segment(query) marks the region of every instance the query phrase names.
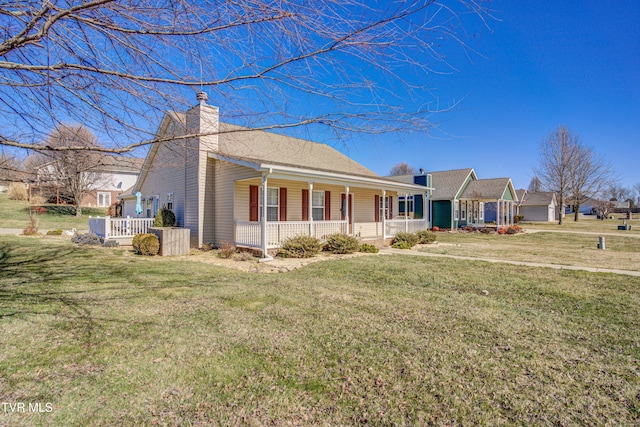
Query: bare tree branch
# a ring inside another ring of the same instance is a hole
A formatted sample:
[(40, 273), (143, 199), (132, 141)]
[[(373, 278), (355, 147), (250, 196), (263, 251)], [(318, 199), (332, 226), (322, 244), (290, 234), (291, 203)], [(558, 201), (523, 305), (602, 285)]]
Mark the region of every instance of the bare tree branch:
[(161, 3), (151, 0), (63, 0), (48, 2), (21, 0), (13, 2), (0, 2), (0, 27), (4, 30), (0, 38), (0, 144), (17, 148), (36, 148), (54, 127), (67, 123), (78, 123), (93, 131), (104, 144), (100, 149), (118, 154), (160, 141), (155, 138), (156, 127), (166, 110), (184, 111), (191, 104), (194, 90), (207, 90), (214, 103), (221, 107), (222, 120), (261, 129), (306, 126), (328, 127), (344, 132), (430, 131), (433, 127), (430, 115), (441, 109), (428, 83), (429, 74), (456, 72), (443, 53), (452, 49), (472, 50), (464, 42), (467, 27), (486, 28), (489, 15), (488, 1), (461, 0), (444, 5), (433, 0), (373, 3), (363, 0), (262, 1), (216, 2), (212, 0), (177, 0)]

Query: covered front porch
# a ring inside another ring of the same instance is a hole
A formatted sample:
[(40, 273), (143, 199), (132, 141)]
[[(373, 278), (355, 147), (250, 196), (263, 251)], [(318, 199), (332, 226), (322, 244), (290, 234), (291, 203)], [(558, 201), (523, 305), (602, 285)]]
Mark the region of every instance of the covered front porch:
[[(343, 233), (365, 240), (381, 240), (394, 237), (398, 232), (412, 232), (429, 228), (428, 201), (425, 187), (411, 184), (404, 184), (377, 178), (366, 178), (346, 180), (335, 177), (316, 177), (312, 181), (310, 177), (272, 172), (263, 176), (236, 180), (233, 193), (233, 243), (238, 246), (261, 249), (265, 255), (269, 249), (278, 248), (285, 240), (299, 235), (312, 236), (324, 241), (330, 234)], [(402, 201), (412, 199), (415, 194), (422, 205), (417, 208)]]

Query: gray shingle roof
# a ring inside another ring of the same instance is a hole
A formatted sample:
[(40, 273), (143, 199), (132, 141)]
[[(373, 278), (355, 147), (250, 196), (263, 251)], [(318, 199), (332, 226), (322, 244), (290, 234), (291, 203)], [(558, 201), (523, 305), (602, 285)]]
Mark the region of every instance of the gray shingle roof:
[(471, 181), (467, 186), (460, 198), (463, 199), (475, 199), (496, 200), (501, 199), (509, 183), (509, 178), (495, 178), (493, 179), (480, 179)]
[(332, 172), (379, 178), (377, 174), (326, 144), (318, 143), (265, 131), (251, 129), (226, 123), (220, 123), (219, 153), (224, 156), (257, 163), (263, 163)]
[(472, 168), (464, 168), (466, 169), (451, 170), (447, 171), (429, 172), (432, 177), (432, 187), (434, 188), (431, 200), (453, 200), (459, 191), (467, 178), (472, 173), (475, 175)]
[(554, 196), (554, 192), (526, 192), (521, 198), (519, 194), (520, 205), (527, 206), (542, 205), (547, 206), (553, 202)]

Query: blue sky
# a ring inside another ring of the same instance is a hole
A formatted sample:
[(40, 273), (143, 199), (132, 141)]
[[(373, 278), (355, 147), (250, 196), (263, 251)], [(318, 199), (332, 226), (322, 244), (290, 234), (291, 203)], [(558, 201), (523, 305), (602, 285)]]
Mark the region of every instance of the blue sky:
[(474, 167), (480, 178), (511, 177), (516, 188), (526, 188), (532, 176), (532, 167), (537, 160), (540, 143), (548, 133), (562, 123), (579, 134), (583, 143), (606, 157), (621, 178), (621, 184), (627, 187), (640, 182), (640, 9), (633, 1), (577, 1), (573, 0), (532, 2), (499, 0), (492, 2), (494, 20), (489, 22), (490, 30), (481, 31), (469, 46), (478, 52), (467, 57), (461, 52), (452, 52), (449, 61), (458, 71), (446, 75), (433, 74), (430, 83), (443, 106), (461, 100), (455, 111), (433, 115), (433, 119), (440, 127), (430, 135), (418, 134), (358, 136), (337, 148), (381, 175), (385, 175), (396, 162), (405, 161), (415, 167), (430, 170), (440, 170)]

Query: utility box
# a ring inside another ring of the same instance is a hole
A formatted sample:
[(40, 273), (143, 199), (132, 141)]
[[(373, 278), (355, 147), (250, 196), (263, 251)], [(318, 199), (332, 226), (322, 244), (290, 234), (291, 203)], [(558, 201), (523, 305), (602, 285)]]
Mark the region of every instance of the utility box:
[(148, 232), (157, 236), (160, 244), (159, 255), (162, 256), (175, 256), (188, 255), (190, 248), (190, 230), (186, 228), (170, 227), (149, 227)]

